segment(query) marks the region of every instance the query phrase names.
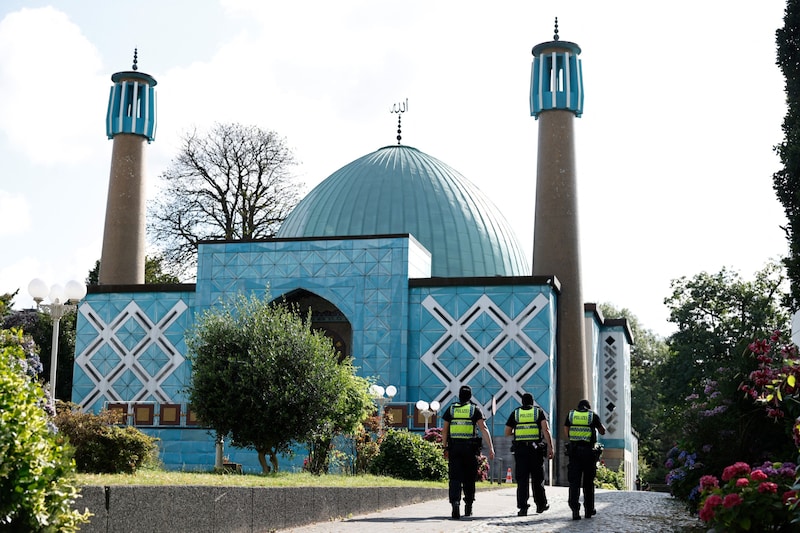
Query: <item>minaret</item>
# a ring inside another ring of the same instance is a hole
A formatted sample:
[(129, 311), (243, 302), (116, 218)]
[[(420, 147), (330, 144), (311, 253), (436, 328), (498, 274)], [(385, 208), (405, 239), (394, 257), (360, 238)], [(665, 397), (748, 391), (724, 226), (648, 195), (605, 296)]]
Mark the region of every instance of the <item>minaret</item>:
[(145, 162), (145, 144), (154, 140), (156, 122), (155, 79), (149, 75), (138, 71), (137, 51), (134, 51), (132, 71), (124, 71), (113, 74), (106, 121), (107, 138), (113, 139), (113, 145), (103, 242), (99, 276), (99, 284), (144, 284), (145, 260), (145, 229), (146, 199), (144, 166)]
[[(573, 123), (575, 117), (580, 117), (583, 109), (583, 93), (581, 63), (577, 56), (582, 52), (577, 44), (559, 40), (557, 18), (553, 41), (538, 44), (533, 49), (530, 103), (531, 114), (539, 121), (537, 179), (535, 213), (533, 264), (533, 276), (556, 276), (562, 285), (557, 306), (557, 393), (555, 414), (552, 422), (554, 439), (561, 436), (560, 429), (570, 409), (589, 394), (587, 370), (590, 366), (585, 351), (584, 310), (581, 282), (579, 225)], [(557, 452), (557, 467), (561, 480), (566, 480), (566, 461)]]

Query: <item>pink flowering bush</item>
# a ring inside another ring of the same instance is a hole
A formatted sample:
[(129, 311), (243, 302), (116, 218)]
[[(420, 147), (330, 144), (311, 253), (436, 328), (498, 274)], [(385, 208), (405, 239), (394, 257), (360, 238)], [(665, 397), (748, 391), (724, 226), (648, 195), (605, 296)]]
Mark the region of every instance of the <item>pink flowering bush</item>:
[(489, 480), (489, 474), (490, 466), (488, 458), (485, 455), (481, 454), (478, 457), (478, 470), (476, 478), (476, 481), (485, 481)]
[(725, 468), (720, 480), (716, 476), (706, 475), (700, 478), (700, 504), (698, 513), (701, 520), (716, 531), (734, 532), (753, 531), (774, 532), (795, 531), (795, 524), (792, 524), (792, 506), (797, 500), (797, 491), (793, 489), (796, 466), (791, 463), (767, 463), (752, 469), (747, 463), (738, 462)]
[[(768, 416), (776, 422), (786, 423), (796, 449), (800, 449), (800, 354), (796, 345), (783, 337), (780, 331), (776, 331), (767, 339), (757, 340), (747, 347), (758, 362), (758, 367), (739, 388), (755, 401), (763, 405)], [(796, 495), (800, 487), (800, 470), (796, 470), (792, 490), (783, 493), (782, 501), (789, 513), (789, 520), (795, 527), (800, 528), (800, 504)], [(763, 487), (765, 492), (773, 487)], [(780, 486), (775, 491), (780, 492)]]

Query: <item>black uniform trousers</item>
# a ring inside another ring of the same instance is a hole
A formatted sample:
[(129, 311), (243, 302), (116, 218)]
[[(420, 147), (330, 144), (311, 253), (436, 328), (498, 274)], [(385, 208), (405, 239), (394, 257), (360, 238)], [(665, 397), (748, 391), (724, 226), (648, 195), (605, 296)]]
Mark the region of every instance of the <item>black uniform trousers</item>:
[(533, 493), (533, 499), (538, 509), (547, 505), (547, 501), (544, 486), (544, 461), (547, 447), (545, 443), (538, 444), (531, 442), (515, 442), (514, 446), (515, 466), (515, 475), (517, 482), (517, 508), (522, 509), (528, 509), (529, 483)]
[(455, 439), (451, 439), (449, 446), (449, 500), (452, 505), (460, 502), (462, 489), (463, 487), (464, 501), (470, 505), (475, 499), (476, 481), (478, 466), (477, 448), (474, 443), (465, 439), (463, 443)]
[(580, 512), (580, 503), (579, 499), (581, 488), (583, 489), (585, 515), (591, 515), (594, 510), (594, 480), (597, 468), (597, 455), (591, 446), (570, 444), (568, 471), (569, 493), (568, 499), (569, 507), (575, 512)]

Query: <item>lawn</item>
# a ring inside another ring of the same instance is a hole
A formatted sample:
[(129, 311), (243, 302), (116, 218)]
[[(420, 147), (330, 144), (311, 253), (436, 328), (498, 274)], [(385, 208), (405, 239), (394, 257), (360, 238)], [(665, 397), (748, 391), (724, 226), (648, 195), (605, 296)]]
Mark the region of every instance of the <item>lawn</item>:
[[(180, 472), (147, 469), (143, 469), (134, 474), (77, 474), (77, 486), (138, 485), (153, 485), (157, 486), (180, 485), (210, 486), (273, 487), (303, 487), (307, 486), (324, 487), (412, 487), (447, 488), (447, 482), (413, 481), (370, 475), (347, 476), (343, 475), (327, 475), (317, 476), (304, 472), (300, 473), (280, 472), (273, 474), (228, 474)], [(482, 482), (477, 485), (489, 487), (489, 483)]]

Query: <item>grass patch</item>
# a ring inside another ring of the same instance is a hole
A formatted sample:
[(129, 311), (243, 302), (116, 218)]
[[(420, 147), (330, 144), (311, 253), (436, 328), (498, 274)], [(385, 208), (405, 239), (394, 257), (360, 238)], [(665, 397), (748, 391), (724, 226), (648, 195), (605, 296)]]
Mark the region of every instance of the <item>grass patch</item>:
[[(409, 481), (386, 477), (370, 475), (349, 476), (341, 475), (329, 475), (315, 476), (307, 472), (297, 473), (280, 472), (273, 474), (228, 474), (180, 472), (142, 469), (133, 474), (77, 474), (77, 485), (83, 486), (134, 485), (163, 486), (178, 485), (211, 486), (266, 487), (408, 487), (447, 488), (447, 482)], [(477, 485), (489, 485), (484, 482)]]

